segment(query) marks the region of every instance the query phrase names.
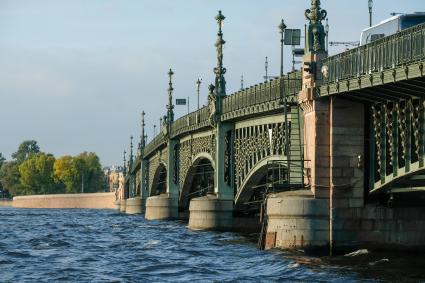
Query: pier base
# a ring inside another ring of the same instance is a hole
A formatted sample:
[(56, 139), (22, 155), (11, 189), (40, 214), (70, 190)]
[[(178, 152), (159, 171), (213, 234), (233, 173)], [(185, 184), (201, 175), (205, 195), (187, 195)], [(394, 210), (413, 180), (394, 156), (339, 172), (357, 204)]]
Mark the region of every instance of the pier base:
[(126, 204), (126, 214), (140, 214), (144, 213), (145, 205), (144, 206), (144, 201), (143, 199), (139, 197), (134, 197), (136, 198), (131, 198), (127, 199)]
[(125, 199), (121, 199), (120, 202), (120, 212), (125, 212), (126, 210), (126, 201)]
[(147, 198), (146, 203), (145, 219), (149, 220), (163, 220), (178, 219), (178, 197), (172, 197), (167, 194), (163, 194), (161, 195), (155, 196)]
[(119, 200), (115, 200), (114, 203), (114, 207), (116, 210), (120, 210), (120, 205), (121, 201)]
[(329, 244), (329, 201), (325, 199), (315, 199), (310, 190), (306, 191), (291, 191), (270, 195), (267, 201), (267, 209), (268, 223), (265, 248), (301, 249), (315, 251), (323, 250), (326, 251)]
[(220, 200), (214, 195), (208, 195), (206, 196), (197, 198), (193, 198), (190, 202), (189, 209), (189, 228), (197, 230), (231, 230), (233, 227), (233, 200)]

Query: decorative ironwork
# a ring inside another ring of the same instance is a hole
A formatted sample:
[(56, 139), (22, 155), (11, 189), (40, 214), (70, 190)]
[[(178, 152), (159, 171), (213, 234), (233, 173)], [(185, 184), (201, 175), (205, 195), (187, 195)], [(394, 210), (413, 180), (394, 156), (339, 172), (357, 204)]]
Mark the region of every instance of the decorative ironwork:
[(402, 159), (406, 159), (407, 148), (406, 147), (406, 138), (407, 140), (406, 131), (406, 125), (407, 127), (406, 118), (406, 111), (407, 103), (403, 102), (398, 109), (398, 113), (397, 113), (399, 121), (399, 131), (400, 137), (401, 143), (400, 141), (401, 149), (401, 155)]
[(321, 62), (329, 71), (329, 75), (325, 77), (323, 82), (327, 84), (337, 82), (346, 79), (352, 79), (375, 72), (380, 72), (390, 69), (394, 69), (392, 74), (395, 82), (396, 78), (396, 73), (395, 68), (402, 67), (404, 70), (407, 62), (414, 62), (425, 59), (425, 52), (423, 52), (425, 45), (425, 24), (421, 24), (402, 31), (390, 36), (382, 38), (365, 45), (355, 48), (349, 50), (327, 58)]
[(323, 20), (326, 18), (327, 14), (326, 10), (322, 10), (320, 6), (320, 0), (311, 0), (311, 8), (305, 11), (305, 17), (310, 21), (308, 29), (307, 40), (307, 45), (308, 51), (315, 52), (321, 51), (325, 51), (325, 31), (324, 27), (321, 22)]
[(214, 159), (216, 146), (215, 141), (215, 135), (210, 135), (208, 136), (201, 137), (190, 139), (185, 141), (180, 144), (179, 157), (179, 180), (180, 190), (182, 190), (188, 173), (191, 166), (192, 166), (193, 158), (202, 153), (208, 154)]
[(153, 184), (155, 175), (157, 171), (161, 165), (161, 163), (164, 163), (165, 161), (163, 157), (167, 156), (167, 150), (162, 150), (164, 151), (158, 151), (149, 161), (148, 167), (148, 171), (149, 187), (148, 185), (149, 190), (149, 194), (151, 194), (151, 193), (156, 185), (157, 184)]
[(145, 113), (146, 112), (142, 111), (141, 116), (141, 127), (142, 129), (140, 139), (140, 143), (139, 143), (141, 152), (143, 155), (143, 151), (146, 145), (145, 134), (145, 125), (146, 127), (145, 120)]
[(381, 136), (381, 109), (378, 105), (373, 105), (371, 108), (372, 112), (372, 116), (374, 133), (374, 137), (376, 149), (376, 158), (378, 170), (378, 172), (380, 172), (381, 164)]
[(420, 127), (419, 123), (420, 115), (420, 105), (419, 101), (412, 102), (411, 100), (409, 103), (411, 108), (411, 113), (410, 113), (412, 128), (412, 132), (414, 139), (414, 149), (415, 157), (418, 158), (419, 156), (419, 151), (420, 131)]
[(149, 169), (150, 167), (148, 162), (146, 162), (146, 166), (144, 167), (144, 171), (142, 171), (143, 176), (142, 178), (143, 183), (144, 181), (144, 186), (142, 186), (146, 189), (150, 188), (149, 187)]
[(179, 145), (175, 145), (173, 152), (173, 158), (174, 162), (173, 166), (174, 166), (173, 176), (173, 180), (174, 184), (178, 184), (179, 176), (179, 168), (180, 154), (179, 156), (180, 147)]
[(180, 178), (179, 179), (179, 183), (180, 191), (183, 189), (185, 180), (188, 172), (192, 163), (191, 152), (191, 140), (186, 140), (188, 141), (185, 141), (180, 144), (179, 157), (179, 174)]
[(232, 131), (228, 131), (225, 136), (225, 143), (224, 162), (224, 170), (225, 168), (224, 175), (224, 179), (226, 183), (230, 186), (231, 184), (231, 175), (232, 167), (231, 169), (232, 159)]
[(393, 110), (395, 106), (393, 103), (391, 110), (387, 109), (386, 114), (386, 127), (387, 135), (386, 134), (388, 146), (389, 161), (391, 165), (394, 160), (394, 155), (393, 157), (394, 151), (394, 141), (393, 137), (394, 133), (394, 122), (393, 124), (394, 118), (393, 120), (394, 112)]
[(174, 110), (173, 100), (172, 96), (173, 92), (172, 75), (173, 77), (174, 73), (170, 67), (169, 73), (168, 71), (169, 81), (168, 96), (167, 115), (167, 121), (169, 125), (174, 121)]
[[(256, 115), (260, 115), (265, 112), (275, 111), (283, 108), (283, 104), (280, 102), (281, 98), (280, 89), (282, 88), (283, 92), (291, 103), (296, 102), (298, 98), (298, 94), (301, 89), (301, 72), (293, 72), (277, 80), (273, 80), (250, 87), (225, 97), (222, 102), (222, 112), (220, 118), (221, 121), (229, 121), (246, 116)], [(211, 127), (211, 118), (210, 114), (216, 111), (211, 104), (200, 109), (178, 119), (172, 124), (172, 130), (171, 137), (173, 138), (186, 133), (196, 131), (205, 128)], [(152, 151), (164, 143), (162, 138), (155, 137), (153, 141), (146, 146), (145, 155), (149, 155)]]
[(284, 128), (283, 123), (274, 123), (272, 124), (267, 124), (252, 126), (241, 128), (235, 130), (234, 148), (235, 168), (235, 181), (236, 189), (239, 190), (245, 179), (251, 170), (260, 161), (269, 156), (284, 156)]
[(424, 166), (425, 149), (424, 144), (425, 139), (423, 122), (424, 118), (424, 105), (422, 99), (412, 98), (406, 100), (377, 103), (371, 106), (371, 114), (374, 145), (374, 150), (371, 157), (375, 162), (370, 164), (372, 177), (370, 185), (370, 190), (376, 190), (388, 185), (389, 182), (397, 182), (397, 178), (403, 178), (403, 175)]
[(217, 21), (219, 28), (217, 41), (216, 41), (215, 45), (217, 52), (217, 67), (214, 68), (214, 72), (216, 76), (215, 86), (216, 88), (216, 93), (218, 97), (221, 97), (226, 95), (226, 82), (224, 76), (226, 72), (226, 68), (223, 67), (223, 48), (225, 43), (226, 43), (223, 38), (222, 28), (225, 18), (221, 11), (219, 11), (219, 13), (215, 18)]

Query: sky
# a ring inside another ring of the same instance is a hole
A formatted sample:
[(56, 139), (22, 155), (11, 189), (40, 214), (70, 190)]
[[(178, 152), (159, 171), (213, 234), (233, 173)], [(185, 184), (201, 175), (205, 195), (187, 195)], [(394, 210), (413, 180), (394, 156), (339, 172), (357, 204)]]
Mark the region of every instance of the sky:
[[(174, 98), (189, 98), (191, 111), (196, 109), (196, 79), (202, 78), (200, 105), (206, 104), (207, 87), (214, 79), (213, 69), (216, 64), (216, 53), (214, 45), (217, 34), (217, 25), (214, 18), (220, 9), (226, 17), (223, 29), (226, 44), (224, 50), (224, 65), (227, 69), (227, 93), (231, 94), (240, 88), (242, 74), (245, 87), (261, 82), (265, 73), (264, 62), (267, 55), (269, 63), (269, 75), (278, 75), (280, 66), (280, 37), (277, 27), (283, 17), (288, 28), (304, 29), (304, 10), (310, 7), (310, 0), (50, 0), (0, 0), (0, 151), (9, 160), (22, 141), (32, 139), (37, 141), (42, 151), (51, 153), (58, 157), (64, 155), (75, 155), (84, 151), (97, 152), (103, 166), (121, 164), (124, 149), (128, 150), (131, 135), (135, 136), (135, 145), (139, 142), (141, 129), (140, 120), (142, 109), (146, 112), (146, 129), (149, 141), (153, 136), (154, 126), (166, 112), (168, 80), (167, 73), (169, 68), (173, 69)], [(330, 28), (329, 41), (358, 41), (361, 30), (368, 26), (369, 18), (367, 0), (322, 0), (322, 8), (327, 10)], [(374, 0), (374, 24), (388, 17), (391, 12), (425, 11), (423, 0)], [(285, 72), (291, 69), (291, 47), (285, 47)], [(187, 106), (176, 106), (176, 119), (187, 113)], [(330, 47), (330, 54), (338, 53), (343, 47)]]

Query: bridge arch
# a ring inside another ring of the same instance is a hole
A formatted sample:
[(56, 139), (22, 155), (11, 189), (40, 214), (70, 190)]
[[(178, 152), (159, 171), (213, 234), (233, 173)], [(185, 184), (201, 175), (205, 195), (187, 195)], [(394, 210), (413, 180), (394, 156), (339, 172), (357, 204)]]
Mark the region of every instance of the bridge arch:
[(192, 163), (188, 169), (184, 179), (181, 183), (179, 205), (182, 211), (188, 210), (190, 201), (192, 198), (206, 195), (207, 193), (214, 192), (214, 177), (215, 165), (213, 160), (211, 156), (207, 153), (200, 153), (194, 157)]
[(151, 183), (150, 182), (149, 196), (153, 196), (161, 194), (166, 192), (167, 168), (166, 163), (162, 161), (161, 161), (156, 168)]
[[(244, 180), (239, 188), (236, 193), (235, 198), (235, 209), (242, 209), (247, 207), (246, 202), (261, 200), (263, 193), (266, 187), (267, 182), (270, 181), (268, 178), (269, 169), (273, 169), (273, 162), (280, 161), (285, 162), (287, 158), (280, 155), (272, 155), (274, 156), (269, 156), (257, 162), (247, 174)], [(280, 169), (284, 172), (279, 172), (283, 175), (287, 174), (286, 173), (286, 166)]]

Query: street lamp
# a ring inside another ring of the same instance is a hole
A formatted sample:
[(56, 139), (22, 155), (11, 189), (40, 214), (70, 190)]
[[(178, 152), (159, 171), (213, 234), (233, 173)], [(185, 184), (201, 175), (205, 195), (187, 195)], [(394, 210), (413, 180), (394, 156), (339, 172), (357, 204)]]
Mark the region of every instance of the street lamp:
[(329, 48), (328, 50), (329, 46), (329, 25), (328, 18), (326, 18), (325, 32), (326, 38), (326, 51), (329, 52)]
[(196, 80), (197, 90), (197, 108), (199, 111), (200, 105), (200, 86), (202, 82), (202, 79), (200, 78), (198, 78), (197, 82)]
[(369, 16), (369, 25), (371, 28), (372, 24), (372, 12), (373, 4), (373, 0), (368, 0)]
[(281, 22), (278, 27), (279, 31), (281, 35), (281, 59), (280, 74), (281, 78), (283, 75), (283, 55), (284, 37), (284, 32), (287, 26), (285, 24), (283, 19), (282, 18)]

